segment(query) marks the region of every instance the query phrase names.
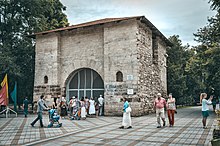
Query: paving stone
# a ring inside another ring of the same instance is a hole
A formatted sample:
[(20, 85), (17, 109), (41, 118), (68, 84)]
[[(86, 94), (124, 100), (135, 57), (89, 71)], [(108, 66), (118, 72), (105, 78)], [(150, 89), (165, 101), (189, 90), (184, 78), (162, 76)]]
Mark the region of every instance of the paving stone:
[[(120, 129), (117, 127), (121, 126), (122, 117), (101, 117), (101, 121), (99, 118), (88, 118), (84, 121), (73, 121), (66, 119), (62, 119), (63, 126), (62, 129), (58, 128), (39, 128), (39, 123), (36, 123), (36, 125), (33, 129), (30, 124), (36, 117), (36, 115), (29, 115), (27, 119), (25, 124), (21, 126), (24, 119), (23, 117), (19, 117), (17, 123), (14, 119), (10, 118), (7, 119), (3, 118), (0, 119), (0, 145), (15, 145), (14, 142), (20, 145), (26, 144), (33, 145), (52, 145), (50, 146), (59, 145), (131, 145), (129, 146), (138, 145), (136, 146), (143, 145), (192, 145), (211, 145), (210, 141), (212, 138), (212, 134), (215, 122), (214, 121), (215, 116), (212, 113), (208, 118), (207, 122), (210, 128), (205, 130), (202, 128), (201, 117), (201, 107), (194, 107), (188, 108), (178, 109), (178, 114), (175, 115), (175, 127), (170, 127), (156, 128), (156, 119), (155, 114), (139, 117), (132, 117), (133, 129)], [(43, 116), (45, 126), (48, 121), (48, 115)]]

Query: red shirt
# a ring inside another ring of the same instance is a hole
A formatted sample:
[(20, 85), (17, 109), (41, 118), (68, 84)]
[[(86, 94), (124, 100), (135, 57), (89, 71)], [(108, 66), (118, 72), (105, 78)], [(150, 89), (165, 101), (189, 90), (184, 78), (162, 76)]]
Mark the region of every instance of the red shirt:
[(161, 109), (162, 107), (163, 109), (166, 104), (166, 100), (165, 99), (161, 97), (159, 101), (158, 98), (156, 98), (154, 103), (155, 107)]

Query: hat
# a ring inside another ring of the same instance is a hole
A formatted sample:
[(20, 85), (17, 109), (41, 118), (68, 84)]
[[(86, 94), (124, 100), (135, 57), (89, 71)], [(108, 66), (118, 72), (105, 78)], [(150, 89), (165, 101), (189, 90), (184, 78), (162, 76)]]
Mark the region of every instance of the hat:
[(157, 96), (161, 96), (161, 93), (158, 93)]
[(74, 99), (75, 99), (75, 96), (71, 97)]

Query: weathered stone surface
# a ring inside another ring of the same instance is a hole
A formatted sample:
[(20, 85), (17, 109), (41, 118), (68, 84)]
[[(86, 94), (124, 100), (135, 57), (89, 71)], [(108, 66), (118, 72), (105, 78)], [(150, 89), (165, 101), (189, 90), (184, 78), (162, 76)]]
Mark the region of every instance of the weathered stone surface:
[[(153, 104), (154, 96), (159, 92), (166, 94), (167, 90), (166, 67), (166, 44), (148, 25), (137, 19), (128, 19), (116, 23), (114, 22), (108, 23), (101, 25), (94, 25), (66, 31), (54, 32), (43, 35), (36, 35), (36, 55), (34, 93), (34, 100), (36, 101), (41, 94), (46, 95), (48, 102), (51, 102), (50, 98), (53, 96), (63, 95), (68, 92), (68, 83), (73, 76), (76, 70), (83, 68), (89, 68), (94, 70), (100, 75), (104, 82), (105, 111), (105, 115), (121, 115), (123, 104), (121, 100), (123, 97), (127, 97), (132, 108), (132, 116), (139, 116), (153, 112)], [(119, 71), (123, 73), (123, 82), (116, 82), (116, 73)], [(133, 89), (133, 94), (129, 95), (127, 93), (128, 89)], [(48, 83), (44, 83), (44, 77), (48, 76)]]

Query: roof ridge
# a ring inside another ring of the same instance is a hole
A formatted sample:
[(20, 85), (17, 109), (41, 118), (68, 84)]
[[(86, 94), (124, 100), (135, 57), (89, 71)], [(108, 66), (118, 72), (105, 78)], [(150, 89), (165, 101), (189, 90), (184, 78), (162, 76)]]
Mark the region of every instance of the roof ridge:
[(80, 27), (84, 27), (94, 25), (106, 23), (108, 23), (121, 20), (126, 20), (136, 18), (143, 17), (141, 16), (134, 16), (130, 17), (124, 17), (108, 18), (99, 19), (92, 21), (90, 21), (82, 23), (76, 24), (69, 26), (55, 29), (51, 30), (48, 30), (40, 32), (35, 33), (29, 36), (34, 36), (36, 35), (43, 34), (47, 33), (60, 31), (65, 30), (76, 28)]
[(84, 24), (98, 21), (106, 20), (110, 20), (113, 19), (111, 20), (116, 19), (129, 19), (141, 17), (143, 16), (132, 16), (130, 17), (118, 17), (104, 18), (95, 20), (81, 23), (70, 25), (72, 26)]

